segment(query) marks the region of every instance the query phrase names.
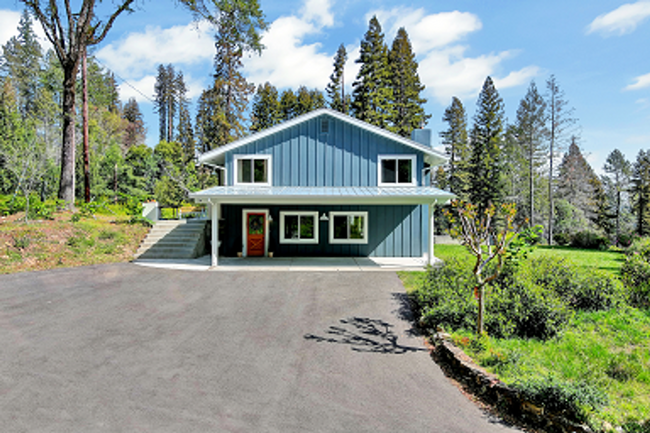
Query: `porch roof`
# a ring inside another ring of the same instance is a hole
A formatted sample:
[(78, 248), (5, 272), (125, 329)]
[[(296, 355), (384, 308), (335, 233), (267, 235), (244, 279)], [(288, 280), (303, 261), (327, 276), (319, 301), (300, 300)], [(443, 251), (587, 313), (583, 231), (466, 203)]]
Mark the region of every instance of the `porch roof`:
[(445, 202), (455, 197), (452, 193), (433, 187), (301, 187), (291, 186), (269, 187), (234, 186), (218, 186), (190, 194), (189, 197), (201, 203), (209, 202), (229, 204), (367, 204), (428, 204), (436, 202), (440, 203)]

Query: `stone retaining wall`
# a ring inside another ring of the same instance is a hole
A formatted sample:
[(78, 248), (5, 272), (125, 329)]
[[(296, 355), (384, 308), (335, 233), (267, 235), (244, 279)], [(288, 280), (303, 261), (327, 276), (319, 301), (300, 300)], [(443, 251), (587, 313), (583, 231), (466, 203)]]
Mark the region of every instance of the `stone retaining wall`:
[(487, 372), (473, 362), (473, 360), (458, 347), (450, 341), (448, 334), (439, 333), (434, 336), (434, 346), (431, 351), (432, 356), (448, 375), (461, 383), (466, 390), (478, 397), (484, 402), (494, 407), (500, 412), (520, 423), (542, 429), (547, 432), (578, 433), (594, 433), (588, 426), (575, 424), (559, 414), (547, 413), (544, 409), (523, 398), (518, 391), (506, 385), (495, 376)]

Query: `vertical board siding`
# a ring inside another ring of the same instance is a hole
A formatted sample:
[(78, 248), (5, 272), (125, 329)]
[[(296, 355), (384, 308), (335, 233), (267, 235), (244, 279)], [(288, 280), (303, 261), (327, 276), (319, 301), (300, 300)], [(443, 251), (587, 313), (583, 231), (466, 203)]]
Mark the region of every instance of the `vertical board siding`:
[[(220, 232), (221, 245), (220, 254), (233, 257), (243, 249), (242, 228), (242, 209), (268, 209), (273, 220), (270, 225), (269, 240), (269, 249), (276, 257), (303, 256), (364, 256), (387, 257), (422, 257), (427, 247), (426, 234), (422, 232), (426, 227), (427, 206), (417, 205), (403, 205), (397, 206), (375, 205), (342, 206), (306, 205), (268, 206), (254, 205), (222, 205), (224, 224)], [(368, 211), (368, 244), (329, 244), (329, 221), (319, 221), (319, 244), (280, 244), (280, 212), (290, 210), (317, 211), (319, 216), (330, 211)]]
[[(272, 155), (272, 186), (317, 186), (338, 187), (361, 186), (377, 186), (378, 174), (378, 154), (417, 154), (415, 172), (418, 184), (422, 183), (423, 156), (420, 152), (406, 146), (334, 118), (323, 114), (323, 115), (235, 149), (225, 155), (228, 185), (234, 185), (234, 168), (233, 163), (235, 155), (268, 154)], [(329, 121), (329, 133), (321, 133), (321, 121), (325, 116)]]

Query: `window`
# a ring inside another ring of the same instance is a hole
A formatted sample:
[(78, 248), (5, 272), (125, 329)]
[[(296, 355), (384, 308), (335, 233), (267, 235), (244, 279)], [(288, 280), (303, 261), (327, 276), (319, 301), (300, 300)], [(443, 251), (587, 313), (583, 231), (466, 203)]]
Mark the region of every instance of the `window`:
[(280, 243), (289, 244), (293, 243), (308, 244), (316, 244), (319, 242), (318, 219), (318, 212), (306, 211), (280, 211)]
[(329, 221), (329, 241), (333, 244), (366, 244), (368, 235), (368, 223), (367, 212), (340, 212), (330, 212)]
[(416, 174), (415, 176), (416, 159), (415, 155), (379, 155), (378, 186), (416, 186)]
[(236, 155), (234, 161), (235, 173), (235, 185), (242, 185), (251, 184), (265, 186), (271, 186), (271, 155)]

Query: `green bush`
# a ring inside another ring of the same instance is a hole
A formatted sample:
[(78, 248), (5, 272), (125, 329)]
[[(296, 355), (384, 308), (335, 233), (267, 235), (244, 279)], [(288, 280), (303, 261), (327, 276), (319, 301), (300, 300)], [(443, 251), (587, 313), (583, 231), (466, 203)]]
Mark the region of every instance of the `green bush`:
[(586, 383), (575, 383), (560, 380), (552, 376), (544, 378), (536, 378), (516, 383), (514, 387), (527, 399), (538, 405), (543, 406), (546, 412), (559, 413), (572, 420), (580, 422), (586, 421), (589, 413), (607, 404), (607, 397), (601, 390), (594, 386)]
[[(606, 273), (581, 273), (576, 266), (564, 260), (547, 256), (521, 261), (515, 266), (506, 266), (498, 279), (486, 288), (486, 307), (485, 328), (489, 335), (501, 338), (514, 336), (524, 338), (549, 339), (562, 332), (576, 311), (590, 311), (607, 310), (620, 304), (625, 298), (622, 284)], [(450, 260), (444, 267), (430, 269), (423, 286), (411, 293), (411, 301), (422, 328), (428, 331), (435, 331), (438, 326), (455, 330), (463, 329), (474, 331), (477, 314), (477, 303), (473, 296), (474, 281), (470, 263)]]
[(636, 238), (626, 250), (626, 255), (629, 256), (638, 255), (642, 256), (645, 260), (650, 260), (650, 237), (645, 237), (641, 238)]
[(642, 307), (646, 307), (650, 306), (650, 261), (645, 257), (643, 253), (635, 253), (627, 257), (621, 269), (621, 274), (622, 280), (628, 289), (631, 303), (636, 306)]
[(553, 236), (554, 243), (561, 246), (566, 246), (570, 244), (571, 242), (571, 238), (570, 234), (566, 233), (554, 233)]
[(609, 239), (605, 236), (593, 231), (581, 231), (574, 234), (571, 239), (571, 246), (576, 248), (587, 249), (591, 249), (606, 250), (611, 243)]

